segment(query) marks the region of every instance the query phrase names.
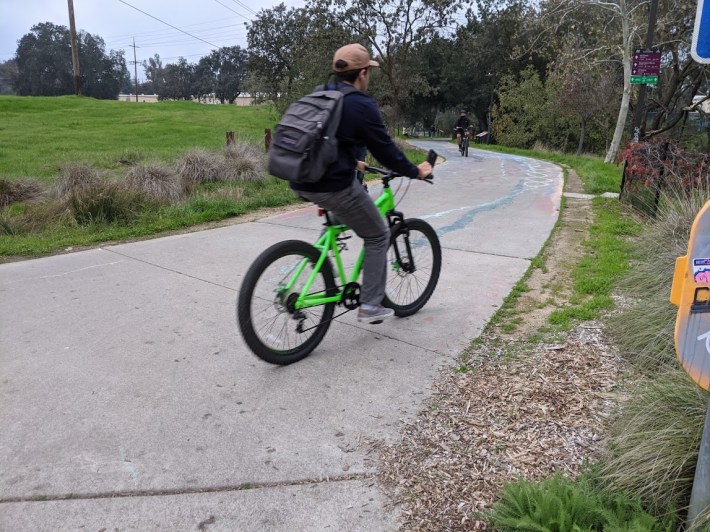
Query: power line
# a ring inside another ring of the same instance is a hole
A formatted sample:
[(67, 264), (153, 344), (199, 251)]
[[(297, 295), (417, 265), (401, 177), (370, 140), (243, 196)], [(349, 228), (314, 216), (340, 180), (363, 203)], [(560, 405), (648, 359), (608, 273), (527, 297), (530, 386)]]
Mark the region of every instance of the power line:
[(250, 20), (250, 19), (241, 13), (238, 12), (233, 9), (225, 4), (218, 0), (213, 0), (225, 8), (234, 13), (240, 16), (246, 20)]
[(203, 39), (193, 35), (181, 29), (158, 18), (128, 3), (124, 0), (117, 0), (120, 2), (156, 20), (181, 32), (205, 43), (215, 48), (219, 48), (220, 47)]
[(254, 15), (258, 14), (248, 6), (245, 4), (240, 0), (232, 0), (233, 2), (246, 10)]

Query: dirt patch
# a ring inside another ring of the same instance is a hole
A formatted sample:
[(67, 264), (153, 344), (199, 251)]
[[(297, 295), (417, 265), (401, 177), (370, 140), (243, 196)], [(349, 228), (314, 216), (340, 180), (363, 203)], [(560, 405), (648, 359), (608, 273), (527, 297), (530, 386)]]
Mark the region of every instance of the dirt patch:
[[(571, 270), (582, 254), (582, 248), (593, 214), (590, 200), (566, 198), (559, 223), (548, 241), (541, 267), (534, 270), (527, 281), (530, 290), (519, 298), (507, 318), (487, 330), (462, 356), (459, 368), (444, 370), (435, 383), (429, 404), (413, 421), (405, 424), (400, 443), (392, 445), (379, 444), (381, 463), (379, 479), (400, 512), (403, 529), (429, 531), (454, 530), (486, 530), (488, 526), (482, 513), (495, 501), (502, 486), (519, 478), (536, 479), (561, 471), (572, 477), (578, 474), (586, 460), (593, 460), (597, 455), (605, 424), (615, 405), (614, 391), (623, 367), (621, 359), (607, 341), (599, 324), (587, 323), (560, 337), (546, 337), (540, 332), (551, 312), (567, 301), (570, 294)], [(581, 180), (569, 169), (565, 192), (581, 192)]]
[[(567, 302), (571, 293), (571, 271), (583, 252), (583, 243), (588, 236), (588, 228), (593, 218), (591, 201), (587, 199), (564, 198), (560, 219), (547, 244), (542, 259), (543, 267), (534, 270), (526, 282), (529, 291), (522, 294), (514, 311), (515, 336), (523, 338), (528, 337), (545, 324), (551, 312)], [(582, 182), (578, 175), (569, 168), (564, 192), (582, 192)], [(504, 335), (506, 327), (498, 327), (498, 333)]]

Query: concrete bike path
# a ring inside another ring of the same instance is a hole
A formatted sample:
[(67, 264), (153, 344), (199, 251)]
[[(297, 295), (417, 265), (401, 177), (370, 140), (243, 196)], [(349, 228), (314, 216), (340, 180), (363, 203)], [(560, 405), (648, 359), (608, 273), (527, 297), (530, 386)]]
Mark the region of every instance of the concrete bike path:
[[(554, 165), (529, 159), (474, 150), (464, 159), (450, 143), (420, 140), (421, 147), (435, 147), (448, 161), (436, 168), (436, 185), (412, 181), (399, 206), (408, 217), (423, 217), (437, 229), (443, 246), (443, 268), (437, 291), (418, 315), (363, 328), (351, 312), (338, 318), (317, 350), (308, 359), (284, 368), (261, 363), (244, 345), (235, 326), (234, 303), (244, 272), (261, 250), (276, 241), (293, 238), (314, 240), (322, 223), (311, 206), (248, 223), (0, 266), (0, 530), (103, 530), (393, 530), (398, 518), (376, 485), (377, 461), (368, 441), (397, 441), (402, 420), (414, 416), (428, 396), (437, 370), (456, 364), (456, 356), (477, 335), (545, 242), (558, 216), (562, 185), (562, 171)], [(354, 256), (358, 247), (353, 239), (347, 256)]]

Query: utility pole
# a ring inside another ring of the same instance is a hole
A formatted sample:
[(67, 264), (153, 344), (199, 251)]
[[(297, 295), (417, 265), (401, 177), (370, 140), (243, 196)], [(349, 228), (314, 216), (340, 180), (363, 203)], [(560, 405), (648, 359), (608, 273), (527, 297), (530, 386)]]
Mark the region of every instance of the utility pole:
[(74, 11), (73, 0), (68, 0), (68, 5), (70, 24), (70, 35), (72, 56), (73, 72), (73, 79), (74, 95), (80, 95), (80, 76), (79, 59), (77, 39)]
[(133, 43), (132, 47), (134, 51), (134, 61), (132, 62), (134, 66), (135, 86), (135, 101), (138, 102), (138, 88), (137, 67), (136, 50), (137, 46), (135, 44), (135, 38), (133, 38)]
[[(645, 112), (646, 84), (641, 84), (639, 88), (639, 93), (635, 111), (631, 134), (633, 142), (639, 141), (645, 129)], [(653, 45), (653, 39), (656, 24), (658, 7), (658, 0), (650, 0), (649, 20), (645, 44), (646, 50), (651, 50)]]

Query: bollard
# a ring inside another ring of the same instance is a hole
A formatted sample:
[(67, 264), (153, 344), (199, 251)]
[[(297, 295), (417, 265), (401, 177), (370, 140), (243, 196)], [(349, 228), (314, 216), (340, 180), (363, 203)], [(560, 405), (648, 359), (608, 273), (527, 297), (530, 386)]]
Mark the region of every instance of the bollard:
[(234, 132), (232, 131), (227, 131), (226, 134), (226, 140), (227, 146), (234, 144)]
[(268, 152), (270, 146), (271, 140), (271, 129), (267, 128), (266, 127), (264, 136), (265, 142), (265, 152)]

